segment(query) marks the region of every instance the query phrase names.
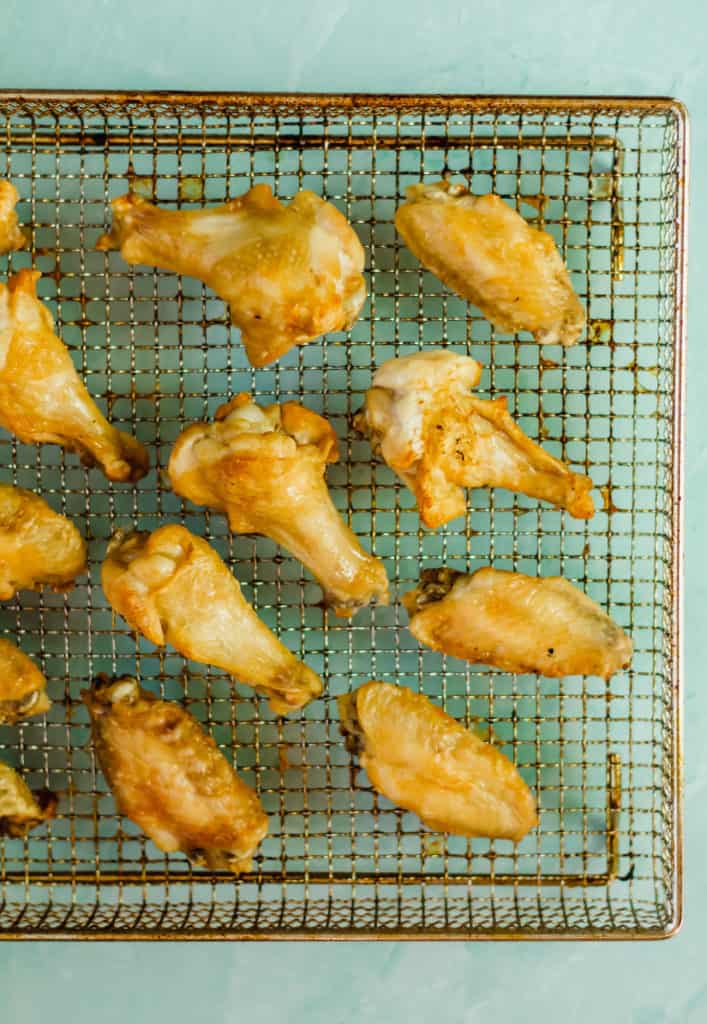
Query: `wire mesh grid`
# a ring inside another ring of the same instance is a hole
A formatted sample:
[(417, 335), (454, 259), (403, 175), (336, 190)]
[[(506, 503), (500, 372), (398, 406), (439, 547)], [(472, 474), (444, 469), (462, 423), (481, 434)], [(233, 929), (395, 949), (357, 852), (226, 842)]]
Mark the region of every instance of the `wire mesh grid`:
[[(54, 704), (46, 718), (0, 729), (0, 757), (24, 771), (30, 785), (61, 793), (58, 817), (26, 840), (0, 840), (0, 932), (10, 936), (363, 936), (514, 937), (666, 934), (679, 917), (678, 717), (676, 701), (679, 425), (685, 129), (682, 110), (670, 102), (221, 97), (34, 96), (4, 95), (0, 108), (6, 134), (0, 169), (21, 191), (20, 220), (30, 228), (31, 248), (9, 257), (9, 270), (32, 264), (42, 271), (39, 288), (89, 388), (114, 423), (135, 433), (152, 451), (153, 470), (137, 486), (113, 485), (58, 450), (1, 439), (3, 478), (37, 491), (79, 524), (89, 542), (90, 572), (67, 595), (22, 593), (0, 611), (2, 631), (40, 660)], [(412, 588), (422, 568), (444, 564), (471, 571), (481, 565), (569, 577), (599, 602), (634, 637), (634, 664), (611, 680), (517, 676), (456, 661), (416, 645), (397, 601), (341, 621), (321, 608), (319, 589), (298, 564), (265, 538), (230, 537), (224, 519), (181, 502), (169, 491), (163, 471), (176, 435), (237, 391), (250, 391), (263, 404), (297, 398), (331, 420), (340, 438), (343, 459), (327, 473), (334, 500), (357, 534), (384, 560), (396, 594)], [(292, 351), (271, 368), (251, 370), (221, 301), (194, 279), (125, 264), (118, 254), (94, 251), (110, 219), (110, 200), (130, 188), (170, 208), (222, 202), (265, 180), (283, 200), (305, 187), (333, 201), (352, 222), (366, 248), (369, 301), (353, 329)], [(595, 479), (598, 514), (585, 523), (505, 490), (470, 492), (467, 516), (435, 532), (422, 529), (410, 495), (350, 427), (377, 364), (424, 347), (448, 346), (483, 362), (482, 396), (505, 395), (525, 432)], [(271, 823), (252, 872), (240, 880), (190, 869), (183, 857), (163, 855), (117, 810), (92, 753), (80, 690), (99, 672), (138, 674), (144, 686), (182, 703), (201, 721), (261, 797)], [(118, 527), (151, 528), (175, 521), (208, 538), (234, 570), (260, 616), (325, 679), (326, 693), (293, 718), (277, 719), (258, 698), (219, 673), (136, 639), (110, 611), (98, 581), (107, 538)], [(348, 755), (338, 733), (336, 697), (372, 677), (420, 689), (467, 725), (488, 728), (537, 794), (541, 825), (520, 844), (439, 836), (376, 794)], [(496, 191), (555, 237), (589, 313), (588, 338), (567, 351), (501, 333), (421, 267), (396, 237), (392, 216), (408, 184), (447, 173), (477, 192)]]

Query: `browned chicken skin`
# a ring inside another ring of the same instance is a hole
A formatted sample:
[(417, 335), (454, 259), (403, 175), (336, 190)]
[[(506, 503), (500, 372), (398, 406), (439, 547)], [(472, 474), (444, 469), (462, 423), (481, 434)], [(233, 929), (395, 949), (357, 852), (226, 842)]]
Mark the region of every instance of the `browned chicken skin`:
[(13, 724), (24, 719), (47, 712), (51, 704), (46, 692), (46, 680), (43, 674), (31, 659), (9, 640), (0, 637), (0, 724)]
[(26, 238), (19, 225), (15, 208), (19, 200), (19, 194), (17, 190), (9, 181), (0, 179), (0, 254), (22, 249), (26, 246)]
[(573, 345), (582, 333), (586, 318), (584, 309), (574, 293), (567, 270), (551, 236), (546, 232), (530, 226), (522, 217), (497, 195), (473, 196), (462, 186), (440, 181), (433, 184), (417, 184), (407, 189), (407, 200), (397, 210), (395, 221), (397, 230), (420, 262), (455, 292), (476, 305), (493, 325), (507, 332), (530, 331), (538, 342)]
[(151, 265), (201, 279), (229, 304), (232, 323), (239, 327), (251, 365), (265, 367), (295, 346), (304, 344), (325, 333), (347, 329), (355, 322), (365, 299), (364, 251), (354, 231), (338, 209), (309, 191), (300, 191), (286, 207), (273, 195), (269, 186), (262, 184), (220, 207), (189, 211), (160, 209), (132, 193), (113, 200), (113, 228), (99, 240), (98, 249), (119, 249), (126, 262)]
[(58, 800), (56, 795), (46, 790), (32, 793), (20, 775), (7, 764), (0, 762), (0, 837), (23, 838), (29, 832), (54, 816)]
[(475, 360), (448, 352), (421, 352), (386, 362), (377, 370), (362, 412), (355, 418), (356, 429), (369, 436), (375, 449), (415, 494), (422, 520), (429, 528), (443, 525), (466, 511), (464, 488), (501, 487), (552, 503), (578, 518), (591, 518), (594, 513), (591, 478), (574, 472), (525, 435), (509, 415), (505, 398), (482, 400), (468, 393), (481, 377), (481, 367)]
[(356, 753), (374, 788), (394, 803), (417, 814), (425, 825), (435, 830), (471, 837), (507, 838), (519, 842), (537, 823), (537, 813), (531, 792), (510, 760), (494, 747), (468, 730), (425, 697), (406, 688), (380, 682), (371, 681), (354, 692), (339, 698), (341, 725), (349, 750)]
[(117, 533), (110, 542), (102, 570), (103, 589), (114, 610), (124, 617), (131, 627), (159, 646), (170, 644), (185, 657), (221, 668), (269, 698), (270, 707), (278, 714), (286, 714), (300, 708), (322, 692), (322, 682), (318, 675), (294, 656), (261, 621), (242, 595), (239, 584), (217, 553), (207, 542), (180, 526), (168, 524), (152, 533)]
[(157, 699), (129, 676), (111, 680), (104, 676), (97, 679), (90, 690), (83, 691), (82, 697), (90, 713), (93, 739), (98, 760), (114, 796), (120, 813), (131, 819), (165, 852), (181, 851), (197, 866), (237, 873), (251, 869), (253, 854), (268, 831), (268, 822), (257, 795), (237, 775), (216, 744), (193, 717), (178, 704)]
[(383, 563), (365, 552), (332, 503), (324, 477), (326, 463), (338, 460), (337, 437), (326, 419), (294, 402), (260, 408), (246, 394), (241, 394), (216, 412), (216, 422), (195, 424), (184, 431), (175, 444), (169, 463), (169, 476), (176, 494), (226, 514), (233, 532), (263, 534), (275, 540), (306, 565), (322, 585), (327, 600), (339, 615), (347, 616), (372, 601), (387, 603), (388, 583)]
[(7, 285), (0, 283), (0, 425), (26, 443), (54, 443), (79, 454), (86, 465), (98, 464), (109, 479), (119, 481), (135, 481), (144, 476), (148, 468), (148, 454), (141, 443), (110, 425), (100, 412), (77, 373), (68, 350), (54, 332), (54, 323), (49, 310), (36, 296), (36, 283), (40, 275), (38, 271), (22, 270), (8, 279)]
[(418, 588), (402, 597), (410, 618), (409, 629), (420, 642), (438, 651), (472, 662), (492, 665), (504, 671), (518, 673), (534, 672), (550, 677), (577, 675), (597, 675), (606, 679), (631, 663), (632, 647), (630, 638), (599, 606), (580, 590), (561, 577), (540, 578), (486, 567), (471, 574), (463, 574), (445, 568), (424, 571)]
[(29, 491), (6, 484), (0, 484), (0, 600), (11, 599), (18, 590), (36, 590), (47, 584), (57, 591), (71, 588), (76, 577), (86, 571), (86, 545), (78, 530), (69, 519), (57, 513), (39, 496)]

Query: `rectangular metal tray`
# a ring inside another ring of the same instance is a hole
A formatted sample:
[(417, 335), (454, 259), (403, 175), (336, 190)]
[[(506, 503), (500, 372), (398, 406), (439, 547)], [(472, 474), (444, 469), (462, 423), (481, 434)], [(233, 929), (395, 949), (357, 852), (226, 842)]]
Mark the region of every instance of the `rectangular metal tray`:
[[(151, 448), (154, 471), (135, 487), (111, 484), (56, 448), (0, 439), (2, 478), (36, 490), (77, 522), (89, 541), (90, 573), (68, 595), (22, 593), (0, 610), (0, 627), (42, 662), (54, 703), (48, 717), (0, 730), (0, 756), (25, 772), (31, 785), (61, 792), (58, 818), (26, 840), (0, 840), (0, 936), (109, 938), (534, 938), (661, 937), (675, 931), (681, 916), (680, 714), (679, 699), (682, 414), (686, 208), (686, 116), (679, 103), (663, 99), (72, 94), (0, 94), (1, 170), (21, 191), (20, 221), (31, 228), (31, 248), (8, 258), (9, 270), (33, 264), (44, 273), (39, 286), (90, 390), (114, 422), (134, 432)], [(356, 531), (385, 561), (396, 593), (408, 590), (425, 566), (495, 567), (568, 576), (632, 633), (633, 667), (610, 680), (515, 676), (421, 650), (408, 632), (400, 605), (361, 611), (350, 623), (323, 612), (315, 583), (268, 540), (229, 536), (223, 519), (179, 502), (162, 475), (173, 441), (185, 423), (210, 416), (224, 398), (243, 389), (268, 402), (297, 398), (331, 419), (341, 440), (342, 460), (327, 476), (337, 503)], [(166, 206), (218, 203), (243, 192), (256, 181), (266, 181), (285, 199), (304, 186), (332, 200), (350, 218), (366, 247), (370, 299), (353, 330), (297, 349), (266, 370), (251, 370), (221, 301), (195, 280), (124, 263), (118, 254), (95, 252), (95, 242), (110, 220), (110, 200), (130, 187)], [(595, 479), (599, 512), (588, 524), (501, 490), (470, 492), (468, 515), (435, 532), (422, 529), (410, 495), (350, 428), (376, 365), (427, 346), (471, 353), (485, 365), (481, 395), (506, 395), (524, 430)], [(261, 796), (272, 825), (251, 873), (240, 880), (190, 869), (183, 857), (162, 855), (116, 808), (93, 756), (80, 691), (98, 671), (138, 673), (145, 685), (189, 707)], [(105, 603), (98, 576), (107, 538), (119, 525), (151, 529), (176, 520), (210, 539), (234, 569), (259, 614), (327, 680), (325, 696), (284, 721), (224, 675), (135, 639)], [(373, 677), (421, 689), (467, 725), (484, 723), (538, 794), (540, 825), (520, 845), (435, 835), (375, 794), (353, 765), (338, 734), (336, 696)], [(589, 337), (565, 351), (501, 333), (421, 267), (396, 236), (392, 218), (408, 184), (448, 173), (480, 193), (495, 190), (555, 237), (589, 313)]]

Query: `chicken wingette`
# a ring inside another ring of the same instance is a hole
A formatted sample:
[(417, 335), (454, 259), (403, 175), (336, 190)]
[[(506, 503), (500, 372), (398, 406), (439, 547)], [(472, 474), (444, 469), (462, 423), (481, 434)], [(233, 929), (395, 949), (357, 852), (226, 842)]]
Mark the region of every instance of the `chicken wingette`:
[(26, 244), (26, 237), (19, 226), (15, 207), (19, 200), (19, 193), (12, 183), (0, 178), (0, 253), (5, 253), (25, 248)]
[(169, 461), (169, 477), (175, 492), (197, 504), (225, 513), (233, 532), (264, 534), (283, 546), (309, 569), (322, 586), (326, 600), (338, 614), (346, 617), (370, 602), (387, 603), (388, 583), (383, 563), (366, 552), (335, 509), (324, 478), (327, 463), (338, 460), (338, 445), (335, 433), (324, 418), (294, 402), (260, 408), (248, 395), (241, 394), (217, 411), (215, 422), (194, 424), (180, 434)]
[(41, 790), (33, 793), (19, 774), (7, 764), (0, 762), (0, 837), (23, 838), (32, 830), (54, 816), (58, 801), (56, 795), (47, 790)]
[(51, 703), (46, 692), (46, 680), (43, 674), (33, 661), (12, 642), (4, 638), (0, 638), (0, 724), (13, 724), (33, 716), (45, 713), (49, 710)]

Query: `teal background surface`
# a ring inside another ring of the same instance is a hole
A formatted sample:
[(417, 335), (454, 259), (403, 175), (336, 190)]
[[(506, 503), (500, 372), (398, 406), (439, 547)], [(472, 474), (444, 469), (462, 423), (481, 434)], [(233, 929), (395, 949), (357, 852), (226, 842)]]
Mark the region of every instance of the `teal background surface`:
[(315, 1023), (405, 1021), (588, 1022), (597, 1020), (649, 1024), (707, 1022), (706, 938), (707, 886), (701, 864), (707, 823), (707, 755), (702, 738), (707, 724), (707, 694), (701, 693), (699, 629), (707, 583), (701, 509), (707, 495), (707, 405), (700, 395), (707, 359), (699, 332), (707, 320), (707, 291), (702, 284), (707, 260), (707, 201), (701, 186), (707, 141), (707, 72), (703, 42), (707, 21), (704, 0), (679, 0), (669, 5), (640, 0), (619, 9), (608, 0), (578, 6), (550, 0), (541, 7), (516, 0), (427, 4), (389, 0), (244, 3), (206, 0), (197, 5), (159, 0), (148, 2), (5, 2), (1, 15), (1, 87), (272, 90), (667, 94), (683, 99), (691, 113), (693, 138), (689, 320), (685, 663), (686, 917), (682, 933), (667, 943), (641, 944), (239, 944), (7, 944), (0, 947), (0, 1020), (11, 1022), (179, 1022), (188, 1020)]

